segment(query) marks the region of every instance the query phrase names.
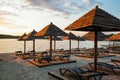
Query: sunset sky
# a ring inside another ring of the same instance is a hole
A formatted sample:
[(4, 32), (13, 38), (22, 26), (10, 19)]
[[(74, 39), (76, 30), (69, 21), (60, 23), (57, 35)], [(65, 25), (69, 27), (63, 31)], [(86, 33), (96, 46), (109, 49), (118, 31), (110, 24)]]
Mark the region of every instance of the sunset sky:
[[(0, 34), (20, 35), (21, 35), (26, 32), (27, 33), (33, 30), (34, 29), (37, 31), (39, 31), (51, 22), (63, 30), (66, 27), (74, 21), (81, 17), (83, 15), (87, 12), (94, 8), (97, 5), (104, 10), (111, 14), (120, 19), (120, 0), (0, 0)], [(75, 34), (79, 34), (77, 31)]]

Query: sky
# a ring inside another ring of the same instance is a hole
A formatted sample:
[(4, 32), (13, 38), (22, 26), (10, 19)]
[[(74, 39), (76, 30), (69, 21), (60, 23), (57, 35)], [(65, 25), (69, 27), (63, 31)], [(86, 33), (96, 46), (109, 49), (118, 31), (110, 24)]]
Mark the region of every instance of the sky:
[[(97, 5), (104, 10), (111, 14), (120, 19), (120, 5), (119, 7), (120, 0), (0, 0), (0, 34), (18, 35), (22, 35), (22, 34), (31, 32), (34, 28), (37, 31), (39, 31), (47, 25), (51, 23), (51, 22), (63, 30), (64, 30), (64, 28), (71, 24), (71, 23), (79, 18), (86, 13), (92, 9)], [(77, 35), (82, 35), (85, 33), (83, 32), (72, 32), (75, 33)]]

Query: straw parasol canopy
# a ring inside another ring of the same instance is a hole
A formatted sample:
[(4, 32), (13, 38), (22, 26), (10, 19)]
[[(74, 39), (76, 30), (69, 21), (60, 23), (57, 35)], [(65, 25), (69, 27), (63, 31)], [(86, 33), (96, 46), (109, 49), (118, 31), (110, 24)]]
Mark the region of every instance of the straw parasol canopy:
[[(94, 32), (89, 32), (82, 36), (83, 39), (88, 40), (94, 40), (94, 35), (95, 37)], [(105, 33), (99, 32), (98, 31), (98, 35), (97, 40), (99, 41), (103, 41), (106, 37), (107, 39), (107, 35), (103, 34)]]
[(69, 32), (67, 36), (63, 36), (62, 39), (64, 40), (68, 40), (69, 38), (69, 54), (71, 54), (71, 40), (77, 40), (78, 39), (76, 35), (74, 35), (71, 31), (70, 34)]
[(37, 33), (33, 28), (33, 31), (29, 32), (31, 33), (25, 34), (27, 35), (23, 37), (23, 39), (28, 40), (34, 40), (35, 38), (35, 36), (33, 36)]
[(41, 36), (50, 36), (50, 59), (52, 56), (52, 37), (55, 36), (66, 36), (68, 34), (66, 33), (62, 30), (52, 23), (51, 23), (37, 33), (34, 35), (38, 37)]
[(77, 36), (71, 32), (69, 32), (67, 36), (63, 36), (62, 39), (65, 40), (71, 39), (72, 40), (77, 40)]
[(29, 40), (33, 40), (33, 56), (35, 56), (35, 36), (34, 36), (37, 32), (34, 30), (29, 33), (25, 35), (27, 36), (22, 37), (24, 38), (22, 39)]
[(24, 41), (24, 55), (26, 52), (26, 40), (22, 38), (27, 35), (26, 34), (25, 32), (22, 36), (18, 37), (18, 39), (16, 40), (20, 41)]
[(116, 34), (114, 34), (105, 39), (105, 40), (109, 41), (109, 49), (110, 47), (110, 41), (113, 41), (113, 50), (114, 48), (114, 42), (116, 41), (120, 41), (120, 33)]
[(69, 30), (84, 31), (96, 31), (94, 30), (101, 31), (119, 31), (120, 29), (120, 20), (117, 18), (113, 16), (105, 11), (101, 9), (97, 6), (95, 8), (90, 11), (80, 18), (71, 24), (67, 27), (64, 29)]
[(95, 35), (94, 38), (94, 70), (96, 73), (97, 69), (97, 40), (98, 32), (103, 31), (120, 31), (120, 20), (117, 18), (113, 16), (105, 11), (101, 9), (97, 6), (95, 8), (90, 11), (74, 22), (67, 27), (66, 26), (65, 30), (69, 30), (82, 31), (93, 31)]
[(19, 41), (23, 41), (26, 40), (22, 38), (27, 35), (26, 34), (25, 32), (22, 36), (18, 37), (17, 41), (18, 40)]
[(36, 34), (35, 33), (36, 38), (38, 36), (66, 36), (68, 34), (66, 33), (55, 25), (51, 22), (51, 23), (44, 28)]
[(114, 41), (120, 41), (120, 33), (116, 34), (114, 34), (111, 36), (105, 39), (105, 40)]
[(80, 41), (85, 41), (82, 37), (78, 36), (77, 35), (77, 40)]

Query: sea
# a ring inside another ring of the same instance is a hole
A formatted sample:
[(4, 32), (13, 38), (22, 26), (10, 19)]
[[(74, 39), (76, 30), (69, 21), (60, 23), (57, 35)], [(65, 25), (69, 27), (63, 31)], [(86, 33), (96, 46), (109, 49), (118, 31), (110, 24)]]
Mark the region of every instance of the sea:
[[(14, 53), (16, 51), (24, 51), (24, 41), (17, 41), (17, 39), (0, 39), (0, 53)], [(50, 44), (49, 40), (41, 39), (36, 39), (35, 42), (35, 51), (42, 51), (49, 50), (50, 46)], [(69, 50), (69, 40), (65, 40), (61, 41), (56, 41), (56, 49), (60, 49)], [(89, 48), (93, 48), (94, 46), (94, 42), (92, 41), (79, 41), (79, 48), (84, 48), (88, 49)], [(26, 51), (29, 51), (33, 50), (33, 41), (26, 41)], [(102, 45), (107, 45), (110, 43), (107, 41), (98, 41), (98, 48), (103, 47)], [(78, 41), (72, 40), (71, 43), (71, 48), (78, 48)], [(52, 48), (54, 48), (54, 40), (52, 43)]]

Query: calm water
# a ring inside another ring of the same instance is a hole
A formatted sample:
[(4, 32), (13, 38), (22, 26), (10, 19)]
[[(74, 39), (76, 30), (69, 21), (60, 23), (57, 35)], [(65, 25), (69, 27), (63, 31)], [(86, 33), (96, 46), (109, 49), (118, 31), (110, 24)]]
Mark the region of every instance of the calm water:
[[(0, 53), (12, 53), (18, 50), (22, 50), (23, 51), (24, 46), (24, 42), (22, 41), (18, 41), (15, 39), (0, 39)], [(47, 49), (49, 49), (49, 40), (41, 40), (39, 39), (34, 41), (37, 41), (35, 42), (36, 46), (36, 51), (43, 51)], [(56, 49), (61, 49), (62, 48), (68, 50), (69, 48), (69, 41), (67, 40), (63, 40), (65, 41), (56, 41)], [(93, 41), (80, 41), (80, 48), (85, 48), (83, 47), (89, 48), (93, 48), (94, 44)], [(26, 44), (26, 51), (28, 51), (32, 50), (32, 46), (33, 42), (31, 41), (27, 41)], [(102, 47), (99, 45), (106, 45), (110, 44), (106, 41), (99, 41), (98, 43), (98, 47)], [(71, 46), (72, 44), (72, 48), (77, 48), (78, 42), (76, 41), (72, 41)]]

